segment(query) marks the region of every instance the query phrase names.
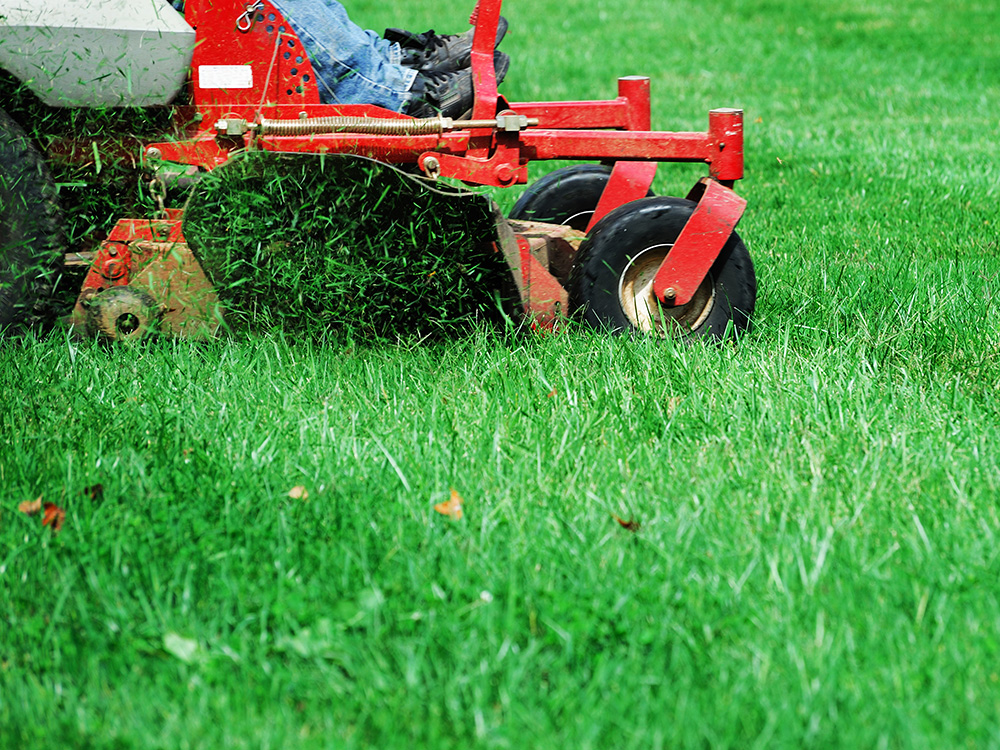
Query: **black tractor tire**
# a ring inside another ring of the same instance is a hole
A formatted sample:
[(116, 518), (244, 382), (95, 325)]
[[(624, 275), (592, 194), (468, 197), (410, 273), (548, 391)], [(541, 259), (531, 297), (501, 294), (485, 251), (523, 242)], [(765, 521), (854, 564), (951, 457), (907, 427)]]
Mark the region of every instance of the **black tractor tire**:
[(512, 220), (535, 221), (569, 226), (580, 231), (585, 230), (609, 180), (612, 167), (596, 164), (580, 164), (557, 169), (534, 182), (519, 198), (509, 216)]
[(598, 222), (581, 245), (568, 284), (570, 311), (595, 328), (617, 332), (640, 330), (663, 336), (672, 335), (688, 338), (708, 336), (720, 338), (749, 331), (757, 288), (753, 265), (747, 247), (735, 232), (730, 236), (708, 274), (689, 303), (678, 307), (660, 306), (652, 292), (652, 278), (697, 206), (693, 201), (669, 197), (655, 197), (637, 200), (615, 209)]
[(61, 214), (55, 185), (43, 158), (21, 127), (0, 109), (0, 334), (22, 330), (45, 319), (64, 250)]

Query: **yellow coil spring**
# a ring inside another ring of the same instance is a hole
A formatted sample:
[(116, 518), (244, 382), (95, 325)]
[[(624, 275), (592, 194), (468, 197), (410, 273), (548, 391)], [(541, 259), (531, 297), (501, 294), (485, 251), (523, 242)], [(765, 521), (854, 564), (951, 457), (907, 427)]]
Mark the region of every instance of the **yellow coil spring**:
[(257, 128), (260, 135), (292, 136), (331, 133), (353, 133), (373, 135), (419, 135), (440, 134), (452, 124), (445, 118), (409, 119), (381, 119), (358, 117), (337, 117), (329, 116), (290, 120), (273, 120), (261, 118)]

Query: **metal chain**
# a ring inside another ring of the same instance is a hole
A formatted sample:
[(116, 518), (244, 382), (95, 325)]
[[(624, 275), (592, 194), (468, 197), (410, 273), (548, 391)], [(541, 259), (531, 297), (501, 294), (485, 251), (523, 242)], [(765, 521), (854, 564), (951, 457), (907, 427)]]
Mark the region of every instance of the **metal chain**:
[(154, 213), (154, 218), (159, 219), (165, 219), (168, 215), (165, 205), (165, 201), (167, 194), (167, 183), (158, 175), (152, 178), (148, 184), (148, 188), (151, 195), (157, 203), (157, 209)]

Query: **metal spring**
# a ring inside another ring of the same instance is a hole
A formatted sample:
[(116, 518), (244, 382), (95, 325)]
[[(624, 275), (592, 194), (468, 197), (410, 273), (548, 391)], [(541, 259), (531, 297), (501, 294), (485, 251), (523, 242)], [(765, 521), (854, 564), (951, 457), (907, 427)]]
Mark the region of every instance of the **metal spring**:
[(419, 135), (440, 134), (451, 128), (452, 122), (449, 118), (403, 119), (382, 119), (358, 117), (341, 117), (329, 116), (290, 120), (282, 120), (261, 118), (256, 128), (260, 135), (293, 136), (344, 132), (375, 135)]

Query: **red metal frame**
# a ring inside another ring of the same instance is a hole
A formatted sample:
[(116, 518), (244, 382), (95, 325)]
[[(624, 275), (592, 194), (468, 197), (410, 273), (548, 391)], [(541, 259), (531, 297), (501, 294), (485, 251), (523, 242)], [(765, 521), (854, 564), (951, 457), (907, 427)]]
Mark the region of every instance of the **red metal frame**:
[[(214, 123), (223, 118), (240, 118), (251, 123), (261, 115), (270, 119), (296, 119), (302, 117), (347, 116), (399, 120), (407, 116), (370, 105), (321, 105), (313, 68), (298, 37), (274, 6), (263, 0), (247, 33), (236, 29), (236, 20), (246, 12), (246, 0), (188, 0), (187, 20), (197, 31), (197, 44), (192, 65), (192, 100), (199, 117), (186, 140), (150, 144), (162, 158), (212, 168), (225, 161), (233, 150), (254, 147), (266, 150), (362, 154), (397, 163), (416, 163), (426, 154), (444, 155), (440, 174), (478, 184), (501, 186), (511, 184), (510, 174), (522, 175), (529, 160), (561, 159), (707, 163), (711, 178), (725, 182), (739, 180), (743, 173), (741, 112), (726, 109), (710, 113), (708, 132), (651, 132), (649, 78), (635, 77), (620, 78), (618, 98), (606, 101), (542, 102), (509, 103), (498, 95), (493, 66), (493, 43), (503, 0), (479, 0), (473, 16), (477, 23), (471, 60), (476, 94), (472, 119), (490, 119), (504, 109), (539, 121), (538, 125), (514, 134), (481, 128), (418, 136), (341, 133), (297, 136), (218, 137)], [(205, 88), (206, 70), (245, 68), (251, 88)], [(179, 119), (191, 122), (190, 112), (183, 112)]]
[(151, 221), (142, 219), (120, 219), (96, 252), (82, 286), (83, 290), (99, 291), (112, 286), (124, 286), (130, 283), (133, 271), (132, 254), (132, 245), (137, 242), (146, 241), (177, 243), (184, 243), (181, 223), (182, 211), (178, 209), (169, 209), (165, 218)]
[[(212, 169), (226, 162), (233, 152), (248, 149), (287, 152), (318, 152), (363, 155), (389, 163), (415, 163), (429, 173), (478, 185), (505, 186), (526, 182), (529, 161), (559, 159), (613, 161), (615, 166), (590, 226), (618, 206), (647, 194), (659, 162), (694, 162), (708, 165), (707, 188), (693, 192), (700, 204), (657, 275), (655, 290), (665, 305), (684, 305), (710, 268), (742, 214), (745, 204), (730, 188), (743, 174), (742, 111), (729, 109), (711, 111), (706, 132), (663, 132), (651, 130), (649, 78), (635, 76), (620, 78), (615, 100), (511, 103), (498, 94), (493, 65), (493, 46), (503, 0), (478, 0), (470, 21), (476, 25), (471, 58), (476, 97), (472, 113), (473, 120), (491, 120), (504, 111), (536, 120), (538, 124), (512, 131), (490, 128), (457, 129), (429, 135), (370, 135), (346, 132), (303, 135), (263, 135), (251, 129), (231, 134), (216, 129), (217, 121), (294, 120), (321, 117), (356, 117), (387, 121), (412, 120), (408, 116), (370, 105), (322, 105), (313, 68), (295, 31), (268, 0), (186, 0), (186, 20), (198, 32), (191, 77), (193, 108), (179, 108), (175, 120), (181, 139), (148, 144), (146, 156)], [(565, 292), (551, 273), (518, 242), (518, 258), (510, 248), (505, 252), (516, 276), (520, 273), (526, 310), (550, 320), (555, 302), (565, 305)], [(121, 240), (111, 235), (102, 252)], [(127, 283), (101, 276), (105, 284)]]
[(714, 181), (705, 179), (697, 186), (690, 197), (699, 203), (654, 277), (653, 291), (660, 301), (671, 306), (682, 306), (690, 301), (734, 230), (746, 207), (746, 201), (734, 192)]

